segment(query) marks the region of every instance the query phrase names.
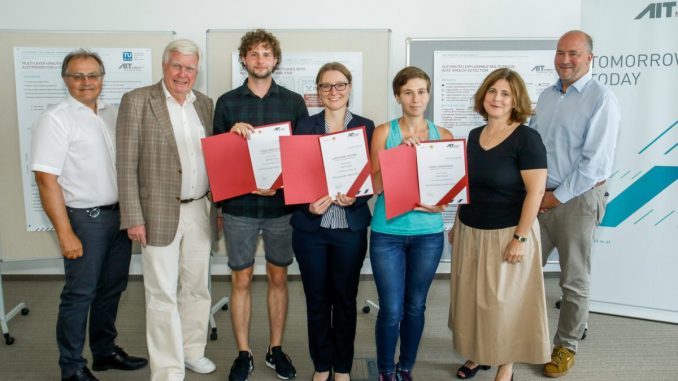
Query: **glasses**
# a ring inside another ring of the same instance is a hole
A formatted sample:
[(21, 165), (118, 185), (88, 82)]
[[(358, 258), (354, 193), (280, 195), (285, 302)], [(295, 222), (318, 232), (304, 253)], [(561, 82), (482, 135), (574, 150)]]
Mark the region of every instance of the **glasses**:
[(96, 81), (103, 77), (103, 74), (90, 73), (86, 74), (82, 73), (77, 73), (73, 74), (66, 74), (66, 77), (68, 77), (76, 81), (83, 81), (86, 79), (92, 81)]
[(326, 92), (330, 92), (332, 88), (333, 88), (338, 91), (342, 91), (346, 89), (348, 85), (348, 83), (344, 82), (341, 82), (333, 84), (326, 83), (318, 84), (317, 86), (321, 91)]

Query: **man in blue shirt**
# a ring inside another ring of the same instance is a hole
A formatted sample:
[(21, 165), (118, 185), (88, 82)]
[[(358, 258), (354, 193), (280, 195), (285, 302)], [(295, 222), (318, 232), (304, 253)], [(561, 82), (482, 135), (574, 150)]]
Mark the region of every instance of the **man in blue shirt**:
[(559, 80), (540, 95), (535, 114), (530, 123), (541, 135), (547, 150), (548, 174), (546, 191), (542, 201), (539, 221), (541, 226), (542, 254), (544, 264), (554, 248), (558, 249), (561, 272), (560, 286), (563, 294), (551, 362), (544, 365), (544, 374), (549, 377), (559, 377), (565, 375), (573, 365), (578, 342), (585, 329), (588, 313), (592, 242), (595, 231), (604, 214), (606, 203), (606, 180), (611, 173), (620, 121), (620, 112), (617, 99), (610, 89), (605, 87), (592, 77), (590, 66), (593, 55), (591, 37), (582, 31), (574, 30), (566, 33), (559, 40), (554, 61)]

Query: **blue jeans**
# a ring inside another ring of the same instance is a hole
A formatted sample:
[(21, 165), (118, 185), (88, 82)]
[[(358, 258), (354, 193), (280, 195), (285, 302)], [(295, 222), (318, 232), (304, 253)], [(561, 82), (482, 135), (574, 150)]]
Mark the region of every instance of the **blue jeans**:
[(399, 369), (412, 370), (414, 365), (425, 321), (426, 298), (442, 254), (444, 239), (443, 233), (406, 236), (401, 236), (372, 232), (370, 240), (370, 260), (379, 298), (380, 307), (375, 330), (377, 353), (377, 363), (379, 371), (389, 373), (395, 371), (394, 356), (397, 343), (400, 336), (400, 346)]
[(101, 210), (99, 215), (91, 218), (87, 209), (66, 208), (73, 231), (80, 240), (83, 247), (83, 256), (76, 259), (64, 259), (65, 284), (61, 294), (56, 330), (59, 353), (59, 362), (62, 378), (67, 378), (87, 365), (82, 355), (85, 340), (87, 323), (89, 318), (89, 343), (93, 359), (102, 358), (114, 353), (117, 334), (115, 323), (121, 294), (127, 287), (129, 268), (131, 256), (131, 243), (125, 231), (120, 229), (120, 210)]

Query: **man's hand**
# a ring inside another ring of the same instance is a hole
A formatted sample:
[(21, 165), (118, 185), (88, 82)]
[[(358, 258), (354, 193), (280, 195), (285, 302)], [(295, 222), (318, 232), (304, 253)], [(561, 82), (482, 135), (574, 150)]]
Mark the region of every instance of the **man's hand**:
[(234, 124), (230, 131), (235, 133), (246, 139), (249, 139), (250, 135), (254, 132), (254, 128), (251, 124), (238, 122), (239, 123)]
[(67, 259), (76, 259), (82, 257), (83, 253), (83, 249), (82, 244), (79, 238), (71, 231), (58, 236), (59, 243), (61, 251), (63, 257)]
[(146, 247), (147, 242), (146, 238), (146, 234), (145, 225), (137, 225), (127, 229), (127, 233), (129, 238), (133, 241), (137, 241), (143, 246), (141, 247)]
[(543, 213), (549, 209), (551, 209), (561, 205), (560, 201), (554, 196), (553, 191), (546, 191), (542, 199), (539, 210), (541, 214), (542, 213)]
[(253, 194), (267, 197), (271, 197), (275, 195), (277, 191), (276, 189), (261, 189), (257, 188), (257, 189), (251, 192)]

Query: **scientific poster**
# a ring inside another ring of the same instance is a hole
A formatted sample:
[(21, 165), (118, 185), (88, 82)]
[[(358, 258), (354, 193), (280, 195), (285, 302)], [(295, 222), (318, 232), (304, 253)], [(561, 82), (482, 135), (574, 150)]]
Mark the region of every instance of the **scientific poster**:
[[(78, 48), (76, 47), (14, 47), (14, 58), (17, 108), (23, 186), (27, 231), (39, 231), (54, 230), (41, 205), (38, 190), (32, 171), (30, 171), (31, 139), (33, 124), (42, 112), (50, 106), (59, 103), (68, 94), (61, 75), (61, 65), (66, 54)], [(106, 73), (104, 79), (100, 100), (106, 103), (117, 107), (123, 94), (135, 88), (150, 85), (152, 80), (151, 49), (145, 48), (90, 48), (100, 55), (104, 63)]]

